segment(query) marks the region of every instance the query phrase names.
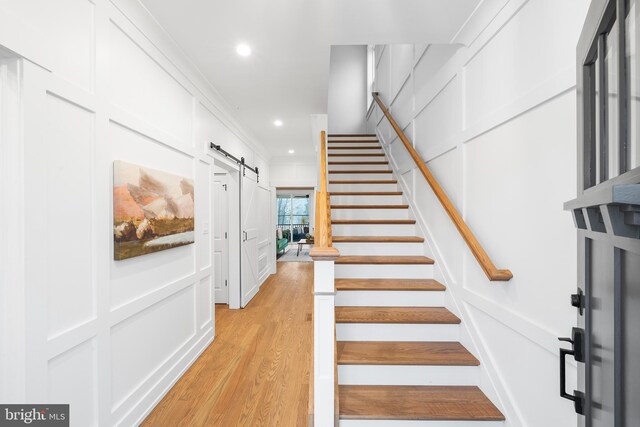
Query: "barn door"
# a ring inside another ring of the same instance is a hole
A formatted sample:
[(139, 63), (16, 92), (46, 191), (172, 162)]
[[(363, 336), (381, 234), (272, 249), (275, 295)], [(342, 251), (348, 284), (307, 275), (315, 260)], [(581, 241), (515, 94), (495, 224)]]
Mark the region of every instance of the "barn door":
[(253, 171), (248, 169), (243, 172), (244, 175), (241, 180), (241, 293), (241, 307), (245, 307), (251, 300), (259, 290), (258, 253), (258, 232), (259, 204), (257, 176)]

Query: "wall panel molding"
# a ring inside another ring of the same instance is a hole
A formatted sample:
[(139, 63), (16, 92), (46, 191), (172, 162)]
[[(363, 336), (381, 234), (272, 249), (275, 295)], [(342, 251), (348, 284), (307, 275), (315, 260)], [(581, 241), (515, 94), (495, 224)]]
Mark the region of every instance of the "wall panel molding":
[(141, 3), (124, 0), (100, 0), (108, 3), (110, 16), (122, 17), (128, 21), (164, 58), (174, 66), (193, 88), (193, 92), (197, 94), (200, 102), (208, 106), (209, 110), (224, 123), (226, 127), (253, 150), (259, 153), (269, 160), (270, 155), (255, 136), (243, 131), (236, 118), (229, 112), (234, 110), (209, 82), (184, 55), (182, 51), (164, 29), (160, 27), (154, 19), (150, 19), (150, 14)]
[[(20, 121), (22, 151), (10, 154), (20, 162), (10, 171), (25, 178), (14, 186), (25, 196), (23, 201), (25, 229), (20, 255), (25, 273), (21, 292), (24, 299), (13, 298), (24, 310), (25, 326), (15, 325), (25, 341), (15, 351), (16, 359), (1, 358), (12, 366), (11, 378), (0, 377), (2, 401), (63, 402), (84, 408), (75, 412), (81, 425), (137, 425), (212, 341), (215, 333), (211, 277), (214, 272), (211, 257), (212, 234), (204, 229), (212, 224), (212, 168), (215, 157), (207, 142), (225, 140), (253, 164), (259, 165), (265, 199), (270, 204), (268, 152), (238, 125), (222, 99), (138, 2), (110, 0), (62, 0), (65, 6), (41, 26), (41, 20), (53, 3), (46, 0), (32, 0), (43, 4), (41, 8), (16, 1), (8, 12), (0, 14), (0, 43), (14, 49), (30, 60), (19, 59), (23, 108)], [(196, 243), (120, 262), (113, 261), (112, 226), (113, 160), (125, 160), (191, 177), (196, 181)], [(83, 259), (73, 268), (66, 268), (66, 280), (60, 280), (61, 270), (48, 282), (44, 263), (66, 255), (68, 260)], [(76, 309), (68, 310), (54, 298), (63, 284), (72, 283), (84, 292), (68, 297)], [(135, 85), (129, 93), (118, 93), (114, 88), (128, 88), (141, 66), (152, 85)], [(4, 64), (9, 57), (0, 46), (0, 99), (4, 100)], [(48, 224), (41, 217), (54, 218), (67, 212), (77, 212), (65, 223)], [(63, 44), (53, 36), (72, 36), (77, 33), (85, 35)], [(80, 43), (69, 63), (60, 62), (75, 44)], [(272, 243), (265, 239), (263, 259), (268, 260)], [(9, 153), (0, 146), (0, 160), (3, 165)], [(49, 312), (62, 317), (50, 323)], [(156, 105), (154, 96), (166, 97)], [(41, 203), (43, 193), (52, 196)], [(9, 128), (2, 125), (3, 138)]]
[[(575, 423), (575, 415), (556, 398), (557, 335), (570, 328), (571, 307), (563, 305), (569, 293), (566, 283), (571, 282), (575, 240), (561, 231), (563, 222), (559, 198), (571, 182), (571, 167), (560, 167), (575, 162), (574, 129), (575, 102), (571, 102), (575, 89), (574, 49), (588, 4), (588, 0), (571, 0), (560, 4), (551, 0), (486, 0), (454, 40), (466, 44), (452, 54), (443, 47), (438, 51), (432, 46), (415, 46), (411, 79), (413, 87), (413, 117), (407, 135), (476, 234), (499, 265), (507, 259), (516, 277), (506, 284), (489, 283), (415, 165), (407, 166), (385, 119), (379, 120), (378, 110), (368, 116), (368, 127), (377, 133), (426, 241), (425, 252), (436, 260), (436, 276), (450, 290), (446, 305), (462, 318), (461, 342), (481, 360), (481, 387), (505, 412), (508, 426), (538, 425), (545, 422), (545, 415), (528, 410), (533, 397), (552, 410), (565, 425)], [(540, 275), (516, 260), (518, 254), (537, 250), (546, 254), (551, 250), (542, 245), (542, 240), (529, 237), (517, 242), (515, 218), (530, 224), (540, 224), (539, 215), (528, 209), (522, 197), (514, 197), (510, 205), (497, 191), (509, 197), (516, 186), (539, 202), (537, 209), (545, 209), (544, 221), (554, 232), (554, 251), (569, 255), (549, 267), (564, 284), (541, 283)], [(376, 67), (382, 82), (379, 91), (394, 115), (408, 108), (409, 97), (392, 92), (388, 83), (395, 64), (383, 57)], [(536, 168), (563, 180), (546, 197), (534, 178)], [(554, 387), (544, 396), (531, 396), (531, 389), (520, 386), (522, 381), (535, 381)], [(527, 380), (513, 377), (515, 370), (537, 359), (545, 369), (523, 373)], [(516, 362), (506, 357), (504, 351), (513, 342), (519, 343), (523, 359)], [(544, 311), (534, 309), (543, 302), (530, 294), (536, 291), (550, 300)], [(554, 31), (539, 32), (539, 22), (547, 22)], [(533, 44), (547, 48), (533, 49)], [(504, 215), (495, 213), (498, 206)], [(567, 227), (573, 226), (567, 217)]]

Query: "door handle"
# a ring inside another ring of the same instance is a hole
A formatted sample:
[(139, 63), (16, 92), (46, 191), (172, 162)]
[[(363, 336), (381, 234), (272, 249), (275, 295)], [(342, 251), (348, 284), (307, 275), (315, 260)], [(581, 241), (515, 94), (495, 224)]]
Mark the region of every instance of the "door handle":
[(243, 231), (243, 235), (244, 235), (243, 241), (245, 241), (245, 243), (248, 239), (248, 233), (245, 231)]
[(560, 348), (560, 397), (573, 401), (575, 412), (584, 416), (584, 410), (585, 396), (583, 392), (575, 390), (573, 395), (566, 392), (566, 356), (569, 355), (574, 357), (577, 362), (584, 362), (584, 330), (580, 328), (572, 328), (572, 338), (557, 338), (561, 341), (572, 343), (572, 349), (568, 349)]

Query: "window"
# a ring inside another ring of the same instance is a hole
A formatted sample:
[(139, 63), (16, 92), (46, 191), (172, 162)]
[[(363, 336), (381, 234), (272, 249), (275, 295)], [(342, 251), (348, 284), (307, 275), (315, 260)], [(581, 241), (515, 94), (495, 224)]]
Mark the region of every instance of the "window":
[(309, 231), (309, 200), (308, 196), (301, 196), (287, 195), (287, 196), (277, 196), (277, 212), (278, 228), (289, 231), (287, 237), (291, 242), (296, 242), (304, 238)]
[(638, 22), (640, 0), (611, 0), (608, 4), (587, 56), (583, 73), (584, 79), (584, 128), (584, 187), (589, 188), (616, 177), (640, 166), (640, 79), (638, 75), (638, 48), (640, 37)]
[(634, 169), (640, 165), (640, 73), (638, 65), (638, 49), (640, 37), (640, 30), (638, 26), (640, 11), (640, 0), (626, 0), (625, 5), (626, 9), (625, 28), (625, 62), (627, 73), (626, 77), (627, 81), (628, 98), (627, 111), (628, 131), (626, 143), (626, 156), (623, 172)]

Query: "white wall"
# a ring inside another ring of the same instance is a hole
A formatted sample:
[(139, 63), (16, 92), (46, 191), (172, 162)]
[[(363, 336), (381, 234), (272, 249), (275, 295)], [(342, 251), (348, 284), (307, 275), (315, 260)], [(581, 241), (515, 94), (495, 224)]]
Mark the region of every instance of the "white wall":
[(322, 130), (327, 132), (327, 114), (314, 114), (310, 116), (310, 140), (314, 148), (315, 156), (301, 156), (294, 154), (282, 157), (272, 157), (270, 165), (270, 185), (273, 187), (316, 187), (318, 183), (319, 150)]
[(366, 126), (366, 122), (364, 118), (367, 108), (367, 45), (347, 45), (345, 46), (332, 46), (330, 56), (329, 92), (328, 97), (329, 133), (364, 133)]
[[(572, 403), (558, 397), (558, 336), (568, 336), (578, 314), (569, 304), (569, 296), (576, 288), (576, 236), (570, 214), (562, 211), (563, 202), (576, 197), (576, 132), (575, 49), (589, 1), (585, 0), (503, 0), (485, 2), (460, 33), (469, 45), (428, 46), (390, 45), (377, 47), (376, 89), (414, 145), (498, 267), (511, 269), (515, 277), (508, 283), (490, 283), (378, 108), (368, 118), (369, 131), (377, 131), (392, 159), (393, 164), (439, 266), (438, 277), (448, 285), (452, 298), (447, 305), (462, 316), (467, 331), (462, 340), (480, 357), (484, 370), (482, 386), (505, 410), (509, 426), (577, 425)], [(570, 383), (575, 380), (575, 367), (569, 367)]]
[(272, 158), (270, 165), (271, 176), (270, 183), (271, 187), (316, 187), (318, 180), (318, 160), (314, 157), (308, 157), (301, 156), (292, 158), (280, 157)]
[[(0, 387), (0, 402), (71, 403), (72, 426), (136, 425), (214, 338), (212, 278), (212, 155), (207, 144), (212, 141), (260, 168), (262, 183), (269, 183), (268, 157), (235, 122), (222, 101), (138, 2), (123, 0), (31, 0), (0, 0), (0, 45), (30, 60), (18, 59), (7, 75), (3, 70), (2, 82), (21, 79), (21, 137), (1, 139), (3, 162), (11, 158), (13, 167), (2, 172), (16, 187), (0, 186), (3, 198), (18, 194), (9, 212), (1, 217), (14, 219), (12, 232), (2, 225), (2, 254), (12, 245), (19, 250), (13, 261), (24, 262), (24, 268), (5, 269), (3, 256), (3, 288), (6, 280), (15, 304), (11, 318), (2, 317), (3, 322), (16, 321), (16, 327), (2, 327), (3, 355), (7, 343), (18, 344), (12, 350), (19, 358), (2, 358), (2, 379), (17, 387)], [(196, 244), (118, 262), (113, 260), (112, 231), (112, 161), (124, 160), (194, 178), (196, 190)], [(273, 235), (271, 223), (263, 233)], [(21, 315), (26, 319), (20, 330)]]

